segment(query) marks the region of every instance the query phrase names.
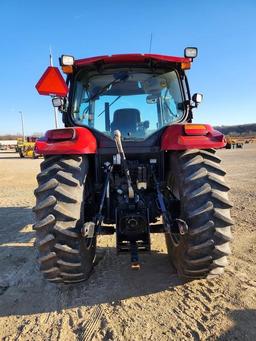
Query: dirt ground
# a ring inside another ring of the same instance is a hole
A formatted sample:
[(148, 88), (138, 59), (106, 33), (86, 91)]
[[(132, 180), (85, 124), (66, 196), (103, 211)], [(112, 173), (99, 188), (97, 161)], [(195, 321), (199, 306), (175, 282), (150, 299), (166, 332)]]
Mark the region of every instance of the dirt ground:
[(45, 282), (38, 271), (34, 246), (34, 233), (32, 229), (33, 215), (31, 209), (34, 204), (33, 190), (36, 186), (35, 177), (39, 169), (40, 160), (19, 159), (15, 153), (0, 153), (0, 340), (96, 340), (132, 340), (256, 340), (256, 225), (255, 221), (256, 201), (256, 144), (237, 150), (218, 150), (218, 155), (223, 158), (223, 164), (227, 172), (227, 181), (232, 188), (230, 196), (234, 205), (233, 216), (235, 223), (234, 229), (233, 254), (224, 276), (210, 281), (202, 280), (184, 284), (177, 276), (169, 261), (163, 237), (159, 235), (153, 235), (153, 250), (151, 254), (141, 256), (142, 267), (140, 271), (132, 271), (129, 267), (129, 255), (115, 256), (115, 238), (106, 236), (99, 237), (99, 261), (91, 277), (87, 282), (74, 286), (58, 286)]

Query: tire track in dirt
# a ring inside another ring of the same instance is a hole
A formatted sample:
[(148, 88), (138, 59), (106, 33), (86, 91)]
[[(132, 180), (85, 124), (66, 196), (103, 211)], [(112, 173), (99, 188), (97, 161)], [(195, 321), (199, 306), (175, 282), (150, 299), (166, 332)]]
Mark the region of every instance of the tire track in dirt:
[(88, 341), (93, 340), (93, 338), (95, 334), (98, 331), (101, 320), (101, 318), (103, 314), (103, 310), (101, 306), (102, 305), (98, 305), (93, 308), (91, 313), (89, 319), (81, 324), (78, 328), (82, 331), (80, 333), (79, 331), (78, 340), (81, 341)]
[[(177, 327), (172, 329), (176, 335), (176, 328), (181, 338), (185, 329), (187, 332), (186, 336), (194, 340), (204, 340), (213, 337), (214, 333), (213, 329), (217, 319), (220, 320), (225, 310), (225, 304), (223, 298), (223, 293), (221, 292), (221, 288), (217, 281), (199, 281), (187, 284), (175, 291), (178, 297), (178, 305), (172, 310), (176, 318), (176, 323)], [(214, 319), (215, 323), (211, 324)]]
[[(177, 304), (170, 304), (170, 319), (173, 322), (166, 326), (177, 339), (184, 337), (184, 330), (186, 330), (186, 335), (187, 339), (200, 340), (213, 335), (211, 320), (214, 318), (221, 318), (223, 309), (223, 295), (220, 289), (220, 284), (214, 279), (209, 281), (199, 281), (188, 283), (178, 287), (171, 287), (169, 291), (169, 300)], [(129, 337), (125, 332), (136, 320), (137, 315), (138, 325), (144, 323), (147, 319), (151, 322), (147, 327), (147, 339), (158, 340), (154, 330), (159, 330), (159, 323), (157, 319), (152, 319), (152, 315), (150, 300), (148, 308), (149, 316), (145, 311), (147, 304), (145, 297), (139, 297), (127, 304), (129, 297), (123, 300), (117, 295), (111, 295), (117, 299), (103, 306), (107, 314), (101, 314), (101, 332), (94, 335), (99, 337), (103, 335), (109, 340), (122, 340), (121, 335), (125, 335), (125, 340), (137, 340), (137, 338)], [(111, 293), (119, 292), (122, 287), (127, 291), (132, 290), (133, 282), (129, 284), (125, 283), (124, 266), (126, 266), (128, 271), (129, 262), (127, 258), (123, 260), (119, 258), (111, 251), (107, 251), (104, 257), (96, 269), (93, 280), (101, 287), (103, 286), (105, 291), (111, 290)], [(155, 295), (159, 301), (159, 305), (163, 305), (163, 300), (166, 300), (166, 293), (163, 298), (157, 293)], [(153, 307), (158, 316), (164, 316), (163, 312), (157, 307)], [(143, 339), (143, 334), (138, 333), (138, 340)]]
[[(170, 301), (169, 315), (171, 323), (167, 323), (164, 328), (161, 327), (161, 318), (152, 319), (152, 299), (145, 299), (145, 297), (138, 297), (127, 304), (127, 300), (117, 301), (106, 305), (105, 309), (106, 313), (104, 317), (101, 334), (108, 335), (108, 340), (122, 340), (121, 335), (126, 335), (124, 340), (142, 340), (146, 339), (155, 340), (159, 338), (155, 331), (159, 332), (159, 328), (170, 330), (172, 336), (179, 340), (184, 339), (184, 329), (186, 332), (186, 340), (205, 340), (214, 336), (215, 325), (216, 321), (220, 321), (225, 313), (227, 305), (225, 303), (226, 299), (221, 286), (223, 284), (218, 280), (198, 281), (189, 283), (176, 287), (170, 287), (168, 300), (165, 293), (161, 295), (161, 293), (155, 294), (160, 306), (165, 302), (167, 307)], [(137, 337), (129, 337), (125, 331), (135, 322), (137, 317), (139, 324), (144, 324), (147, 319), (151, 322), (147, 326), (146, 337), (139, 333)], [(107, 274), (111, 277), (113, 275), (108, 273), (108, 269), (113, 269), (113, 263), (117, 263), (112, 259), (113, 255), (108, 254), (102, 263), (105, 273), (98, 272), (98, 280), (102, 279)], [(113, 284), (112, 291), (117, 290), (123, 283), (122, 274), (119, 270), (120, 265), (116, 264), (117, 268), (115, 266), (116, 276), (116, 280)], [(153, 309), (159, 317), (165, 318), (166, 314), (159, 307), (155, 306), (153, 301)]]

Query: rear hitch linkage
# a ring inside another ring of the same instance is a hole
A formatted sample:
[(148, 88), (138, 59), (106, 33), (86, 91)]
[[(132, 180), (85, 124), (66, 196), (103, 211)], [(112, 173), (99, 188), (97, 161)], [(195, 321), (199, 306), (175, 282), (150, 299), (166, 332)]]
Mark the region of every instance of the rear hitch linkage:
[(96, 234), (100, 234), (101, 230), (101, 225), (103, 221), (104, 217), (102, 213), (105, 197), (107, 200), (107, 205), (109, 205), (109, 185), (110, 177), (113, 167), (108, 161), (104, 165), (104, 171), (106, 174), (106, 176), (102, 194), (101, 197), (99, 209), (98, 213), (95, 216), (94, 221), (90, 222), (86, 222), (83, 226), (81, 230), (81, 233), (84, 238), (93, 238)]
[[(98, 234), (111, 234), (116, 230), (113, 228), (101, 226), (104, 219), (103, 210), (105, 199), (106, 201), (106, 207), (107, 217), (108, 219), (110, 200), (110, 177), (114, 166), (109, 162), (104, 162), (104, 171), (106, 175), (102, 193), (101, 195), (99, 209), (93, 220), (84, 224), (81, 230), (82, 236), (91, 240), (91, 244), (94, 237)], [(162, 214), (163, 220), (162, 231), (171, 235), (185, 235), (188, 231), (188, 227), (185, 221), (179, 218), (173, 219), (169, 211), (166, 206), (164, 196), (162, 193), (160, 184), (156, 177), (155, 166), (151, 164), (151, 171), (157, 194), (157, 200), (159, 208)], [(119, 153), (127, 181), (129, 202), (134, 204), (136, 197), (132, 184), (131, 178), (122, 144), (120, 131), (115, 131), (114, 136), (118, 153)], [(136, 240), (132, 239), (130, 241), (131, 267), (133, 269), (140, 269), (140, 266), (138, 252), (138, 246)]]
[(153, 179), (156, 187), (158, 204), (160, 209), (162, 213), (164, 229), (165, 233), (172, 234), (177, 234), (184, 235), (188, 233), (188, 227), (187, 223), (183, 220), (178, 218), (174, 219), (172, 219), (171, 215), (167, 209), (165, 204), (164, 197), (161, 191), (159, 181), (158, 183), (157, 178), (155, 172), (154, 166), (152, 165), (151, 169), (152, 171)]
[[(107, 215), (109, 211), (109, 200), (110, 202), (109, 193), (109, 187), (110, 177), (113, 167), (110, 162), (105, 162), (104, 167), (104, 171), (106, 174), (103, 190), (100, 201), (99, 211), (95, 216), (94, 220), (90, 222), (86, 222), (81, 229), (81, 233), (84, 238), (90, 238), (92, 242), (94, 236), (98, 234), (105, 234), (104, 228), (101, 227), (104, 217), (102, 213), (103, 208), (105, 199), (106, 199), (107, 211)], [(121, 158), (124, 169), (126, 176), (128, 187), (128, 194), (129, 200), (134, 200), (134, 191), (132, 187), (132, 183), (124, 151), (123, 150), (121, 139), (121, 135), (120, 131), (116, 131), (114, 136), (118, 152)], [(131, 268), (136, 270), (140, 269), (138, 254), (138, 249), (136, 241), (130, 241), (131, 263)], [(112, 228), (111, 233), (115, 230)]]
[[(134, 190), (133, 190), (131, 178), (125, 154), (123, 149), (121, 137), (121, 133), (119, 130), (115, 130), (114, 134), (114, 138), (116, 145), (117, 150), (121, 160), (123, 166), (127, 181), (128, 189), (128, 196), (129, 200), (133, 200), (135, 199)], [(138, 250), (137, 242), (134, 240), (130, 242), (131, 263), (131, 268), (136, 270), (140, 270), (140, 265), (139, 261)]]

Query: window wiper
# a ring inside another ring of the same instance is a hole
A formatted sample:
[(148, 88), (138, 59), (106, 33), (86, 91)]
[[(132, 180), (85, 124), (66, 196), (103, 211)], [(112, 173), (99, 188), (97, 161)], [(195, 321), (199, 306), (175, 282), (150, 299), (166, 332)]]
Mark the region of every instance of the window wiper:
[(116, 74), (114, 74), (115, 79), (106, 85), (98, 91), (93, 95), (85, 100), (87, 101), (85, 102), (89, 102), (93, 100), (103, 93), (111, 86), (113, 86), (122, 81), (124, 81), (129, 77), (128, 73), (124, 72), (120, 72)]
[(173, 117), (177, 117), (178, 115), (172, 112), (172, 111), (169, 105), (166, 100), (167, 95), (168, 91), (168, 89), (167, 87), (163, 100), (164, 100), (164, 104), (167, 108), (170, 113)]
[[(121, 96), (119, 96), (109, 104), (109, 107), (111, 107), (115, 102), (121, 98)], [(104, 110), (96, 117), (100, 117), (105, 111), (105, 108)]]
[(167, 108), (170, 113), (173, 117), (178, 117), (178, 115), (172, 112), (171, 108), (170, 107), (166, 101), (167, 100), (164, 100), (164, 104)]
[[(129, 77), (129, 74), (126, 72), (120, 72), (113, 75), (115, 79), (106, 85), (98, 91), (93, 95), (85, 100), (85, 103), (87, 103), (94, 100), (96, 98), (101, 94), (105, 92), (110, 86), (113, 86), (117, 84), (122, 81), (126, 81)], [(90, 106), (90, 104), (83, 110), (82, 115), (82, 119), (84, 119), (86, 114), (88, 113)], [(122, 96), (119, 96), (116, 100), (120, 98)], [(104, 111), (98, 116), (99, 117)], [(111, 106), (113, 104), (112, 102)]]

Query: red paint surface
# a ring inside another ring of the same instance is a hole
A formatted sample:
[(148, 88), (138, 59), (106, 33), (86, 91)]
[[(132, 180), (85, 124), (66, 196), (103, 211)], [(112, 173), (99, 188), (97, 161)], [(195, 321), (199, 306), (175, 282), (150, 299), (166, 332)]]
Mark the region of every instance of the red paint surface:
[(218, 131), (214, 130), (212, 126), (206, 124), (204, 125), (207, 129), (207, 133), (199, 136), (196, 130), (194, 137), (190, 132), (189, 136), (185, 134), (184, 124), (175, 124), (166, 128), (163, 134), (161, 140), (161, 150), (179, 150), (194, 149), (221, 148), (226, 145), (226, 141), (224, 135)]
[(180, 57), (169, 56), (154, 54), (120, 54), (116, 55), (107, 56), (109, 55), (107, 55), (88, 58), (83, 59), (75, 60), (75, 65), (78, 66), (84, 66), (92, 64), (96, 62), (103, 62), (106, 64), (115, 63), (136, 62), (143, 62), (149, 59), (155, 60), (155, 61), (176, 62), (174, 63), (190, 62), (191, 60), (190, 58)]
[[(44, 155), (70, 154), (95, 154), (97, 150), (97, 144), (96, 139), (93, 134), (89, 129), (81, 127), (74, 127), (75, 132), (73, 140), (58, 141), (54, 140), (50, 140), (46, 137), (49, 135), (49, 131), (45, 133), (45, 137), (37, 140), (35, 148), (36, 153)], [(60, 130), (67, 129), (72, 129), (70, 128), (63, 128)]]
[(68, 88), (66, 83), (59, 70), (57, 67), (53, 67), (49, 66), (46, 70), (38, 82), (35, 87), (40, 95), (45, 95), (62, 96), (66, 96), (68, 92)]
[[(205, 135), (197, 135), (196, 130), (194, 135), (185, 135), (184, 124), (175, 124), (166, 128), (161, 137), (161, 150), (178, 150), (195, 149), (222, 148), (227, 144), (223, 134), (215, 130), (209, 125), (205, 125), (207, 132)], [(35, 152), (39, 154), (47, 155), (68, 154), (95, 154), (97, 151), (97, 144), (96, 139), (92, 132), (89, 129), (81, 127), (74, 127), (70, 128), (63, 128), (60, 130), (67, 129), (75, 129), (74, 139), (70, 140), (59, 141), (55, 140), (51, 140), (46, 136), (51, 136), (48, 131), (44, 137), (36, 141)]]

